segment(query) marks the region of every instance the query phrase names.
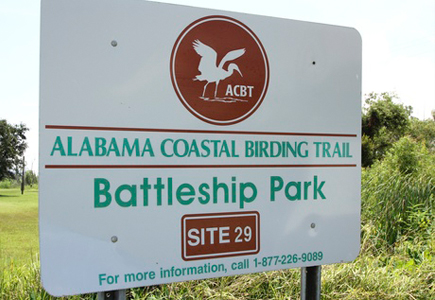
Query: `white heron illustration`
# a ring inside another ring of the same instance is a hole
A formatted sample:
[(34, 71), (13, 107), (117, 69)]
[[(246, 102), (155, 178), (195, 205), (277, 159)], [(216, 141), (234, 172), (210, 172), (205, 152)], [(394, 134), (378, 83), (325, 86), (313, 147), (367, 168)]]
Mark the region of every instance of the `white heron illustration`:
[(202, 98), (204, 98), (205, 92), (208, 85), (213, 82), (216, 84), (215, 88), (214, 97), (216, 98), (219, 82), (231, 76), (235, 69), (243, 78), (243, 76), (238, 66), (234, 63), (230, 63), (227, 71), (223, 67), (226, 62), (235, 60), (241, 56), (245, 53), (245, 48), (241, 49), (234, 50), (227, 53), (217, 65), (217, 54), (214, 49), (198, 40), (193, 41), (193, 48), (201, 57), (198, 67), (198, 71), (200, 71), (200, 75), (197, 75), (193, 80), (207, 81), (203, 89)]

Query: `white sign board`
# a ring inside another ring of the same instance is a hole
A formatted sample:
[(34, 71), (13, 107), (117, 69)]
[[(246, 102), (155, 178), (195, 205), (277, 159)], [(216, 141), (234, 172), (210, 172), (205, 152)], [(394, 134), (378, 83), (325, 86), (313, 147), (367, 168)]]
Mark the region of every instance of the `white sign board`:
[(359, 253), (360, 211), (360, 192), (361, 38), (354, 29), (236, 13), (130, 0), (42, 0), (41, 35), (40, 138), (40, 246), (42, 281), (46, 290), (53, 295), (67, 295), (273, 270), (350, 261)]

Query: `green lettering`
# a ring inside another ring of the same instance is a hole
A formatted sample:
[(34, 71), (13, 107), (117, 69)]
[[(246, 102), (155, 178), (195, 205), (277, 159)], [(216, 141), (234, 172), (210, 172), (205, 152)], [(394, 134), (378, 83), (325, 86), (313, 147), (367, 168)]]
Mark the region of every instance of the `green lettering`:
[[(188, 153), (189, 146), (187, 141), (183, 139), (179, 139), (175, 141), (174, 146), (174, 154), (178, 157), (185, 157)], [(184, 152), (180, 153), (179, 150), (179, 146), (178, 148), (179, 143), (182, 143), (184, 146)]]
[(205, 155), (203, 151), (202, 153), (202, 157), (208, 157), (210, 154), (210, 147), (208, 146), (209, 142), (209, 140), (202, 140), (201, 145), (201, 147), (204, 151), (205, 149)]
[(162, 141), (161, 145), (160, 149), (161, 147), (161, 152), (163, 156), (167, 157), (171, 157), (174, 155), (172, 154), (168, 155), (165, 149), (165, 145), (167, 142), (171, 142), (173, 145), (173, 140), (171, 139), (166, 139)]
[(213, 177), (213, 203), (217, 203), (218, 197), (218, 191), (219, 189), (223, 189), (224, 195), (224, 202), (227, 203), (228, 203), (229, 198), (228, 197), (229, 192), (228, 187), (225, 183), (218, 183), (218, 179), (217, 177)]
[[(109, 194), (110, 185), (109, 181), (107, 179), (101, 178), (95, 178), (94, 181), (94, 207), (96, 208), (100, 208), (109, 206), (111, 202), (112, 198), (110, 192)], [(101, 201), (101, 196), (105, 196), (105, 201)], [(101, 188), (101, 185), (103, 185), (103, 188)]]
[(207, 204), (210, 200), (210, 195), (208, 191), (210, 187), (209, 186), (208, 184), (204, 183), (199, 186), (199, 192), (203, 197), (198, 197), (198, 201), (202, 204)]
[(142, 158), (144, 156), (145, 152), (149, 152), (148, 153), (150, 157), (154, 157), (154, 154), (152, 146), (149, 138), (147, 138), (144, 145), (143, 150), (141, 154)]
[(231, 142), (232, 147), (230, 148), (232, 149), (231, 153), (231, 157), (239, 157), (239, 154), (236, 153), (236, 142), (237, 141), (233, 140)]
[[(245, 183), (241, 183), (240, 186), (240, 208), (243, 209), (245, 203), (249, 203), (255, 200), (255, 199), (257, 195), (257, 191), (256, 187), (253, 183), (249, 182)], [(248, 187), (252, 192), (251, 196), (248, 197), (245, 193), (245, 191)]]
[(271, 201), (275, 201), (275, 193), (283, 188), (283, 180), (281, 177), (277, 176), (272, 176), (270, 179), (270, 193)]
[(162, 205), (162, 191), (165, 187), (166, 186), (162, 183), (162, 179), (159, 177), (158, 176), (156, 184), (153, 186), (156, 190), (157, 196), (157, 205), (160, 206)]
[(225, 154), (226, 157), (230, 157), (231, 156), (228, 146), (227, 142), (224, 140), (223, 139), (222, 144), (219, 154), (219, 158), (220, 157), (223, 155), (221, 154)]
[(117, 145), (116, 139), (114, 138), (112, 138), (110, 143), (109, 148), (107, 152), (106, 156), (109, 156), (111, 152), (114, 152), (115, 154), (115, 156), (119, 157), (120, 155), (119, 149)]
[(54, 156), (52, 155), (57, 151), (59, 151), (61, 156), (65, 156), (65, 150), (63, 146), (62, 141), (60, 137), (61, 136), (57, 136), (55, 140), (55, 142), (53, 146), (52, 152), (51, 152), (50, 156)]
[(104, 138), (96, 137), (95, 140), (95, 156), (105, 156), (107, 151), (106, 146), (105, 148), (106, 143), (106, 139)]
[(298, 153), (300, 157), (304, 157), (302, 158), (308, 157), (308, 151), (309, 150), (305, 149), (304, 153), (301, 148), (302, 148), (302, 145), (308, 146), (308, 143), (304, 141), (304, 142), (299, 143), (298, 146)]
[(323, 145), (323, 157), (331, 157), (330, 153), (329, 152), (329, 148), (330, 150), (331, 146), (329, 142), (324, 142)]
[[(290, 181), (286, 186), (285, 192), (286, 198), (292, 201), (297, 200), (301, 200), (301, 182)], [(296, 189), (296, 194), (294, 195), (290, 195), (290, 191), (289, 191), (291, 187), (295, 187)]]
[(254, 148), (254, 142), (252, 141), (245, 141), (245, 157), (250, 157), (254, 156), (254, 151), (253, 146)]
[(77, 153), (73, 153), (72, 148), (72, 141), (73, 141), (72, 137), (67, 137), (68, 143), (67, 141), (68, 147), (68, 156), (77, 156)]
[[(135, 206), (137, 205), (136, 190), (136, 185), (129, 185), (125, 184), (120, 186), (116, 189), (115, 195), (115, 199), (118, 204), (122, 207), (126, 207)], [(123, 191), (127, 191), (131, 194), (129, 199), (125, 201), (121, 199), (121, 194)]]
[[(182, 184), (177, 188), (176, 195), (178, 202), (183, 205), (188, 205), (192, 203), (194, 201), (195, 191), (192, 185), (185, 183), (183, 184)], [(186, 199), (184, 199), (182, 198), (185, 196), (190, 197)]]
[(190, 157), (192, 155), (192, 151), (194, 153), (196, 157), (200, 157), (200, 154), (199, 149), (197, 145), (196, 140), (193, 140), (190, 147), (188, 155)]
[(316, 146), (316, 157), (319, 157), (320, 155), (320, 145), (323, 143), (319, 142), (314, 142), (314, 143)]
[(130, 156), (130, 158), (133, 154), (133, 151), (135, 151), (135, 156), (138, 157), (139, 157), (139, 142), (138, 138), (135, 138), (133, 143), (131, 147), (130, 148), (129, 140), (126, 138), (124, 138), (123, 141), (122, 156), (125, 156), (125, 152), (127, 152), (128, 156)]
[(340, 147), (339, 143), (336, 143), (334, 149), (332, 156), (333, 157), (335, 157), (336, 153), (338, 157), (342, 157), (340, 149)]
[(143, 178), (143, 183), (144, 184), (140, 185), (140, 189), (144, 190), (143, 191), (143, 206), (148, 206), (149, 188), (150, 190), (151, 186), (148, 182), (148, 178)]
[(318, 177), (316, 176), (314, 176), (314, 199), (317, 199), (317, 194), (319, 194), (321, 198), (322, 199), (326, 199), (326, 198), (321, 189), (322, 189), (325, 183), (325, 181), (322, 181), (319, 186), (318, 183)]
[(270, 145), (270, 157), (276, 157), (280, 156), (281, 152), (281, 145), (280, 143), (276, 141), (272, 141)]
[(309, 187), (310, 187), (312, 183), (310, 181), (308, 182), (304, 182), (304, 200), (307, 200), (308, 198), (308, 193)]
[(90, 144), (89, 139), (88, 137), (85, 137), (83, 141), (82, 146), (79, 153), (79, 156), (82, 156), (82, 154), (85, 150), (88, 154), (88, 156), (93, 156), (93, 153), (92, 148)]

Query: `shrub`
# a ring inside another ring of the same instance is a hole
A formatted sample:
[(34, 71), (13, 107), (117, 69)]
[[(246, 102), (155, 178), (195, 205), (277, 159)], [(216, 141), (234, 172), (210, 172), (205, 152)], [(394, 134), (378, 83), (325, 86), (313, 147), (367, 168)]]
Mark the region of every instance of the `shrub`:
[(435, 197), (435, 155), (429, 153), (423, 144), (416, 143), (408, 137), (404, 137), (397, 141), (388, 152), (384, 161), (375, 163), (372, 168), (363, 170), (362, 177), (362, 219), (365, 224), (371, 221), (375, 223), (382, 238), (386, 240), (388, 244), (393, 245), (401, 235), (413, 235), (423, 233), (417, 229), (424, 227), (433, 229), (433, 204)]
[(11, 181), (9, 179), (5, 179), (1, 181), (0, 182), (0, 188), (3, 189), (7, 189), (11, 188)]

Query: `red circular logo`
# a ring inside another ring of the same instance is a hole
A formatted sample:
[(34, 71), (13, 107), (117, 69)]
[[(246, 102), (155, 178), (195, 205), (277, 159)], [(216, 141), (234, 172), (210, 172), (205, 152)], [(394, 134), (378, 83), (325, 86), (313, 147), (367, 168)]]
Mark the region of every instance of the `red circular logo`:
[(171, 77), (174, 88), (181, 102), (193, 115), (206, 122), (217, 125), (228, 125), (237, 123), (247, 118), (255, 112), (261, 104), (267, 91), (269, 76), (269, 68), (266, 53), (259, 39), (246, 25), (235, 19), (223, 16), (209, 16), (198, 20), (189, 25), (180, 35), (175, 43), (171, 57)]

